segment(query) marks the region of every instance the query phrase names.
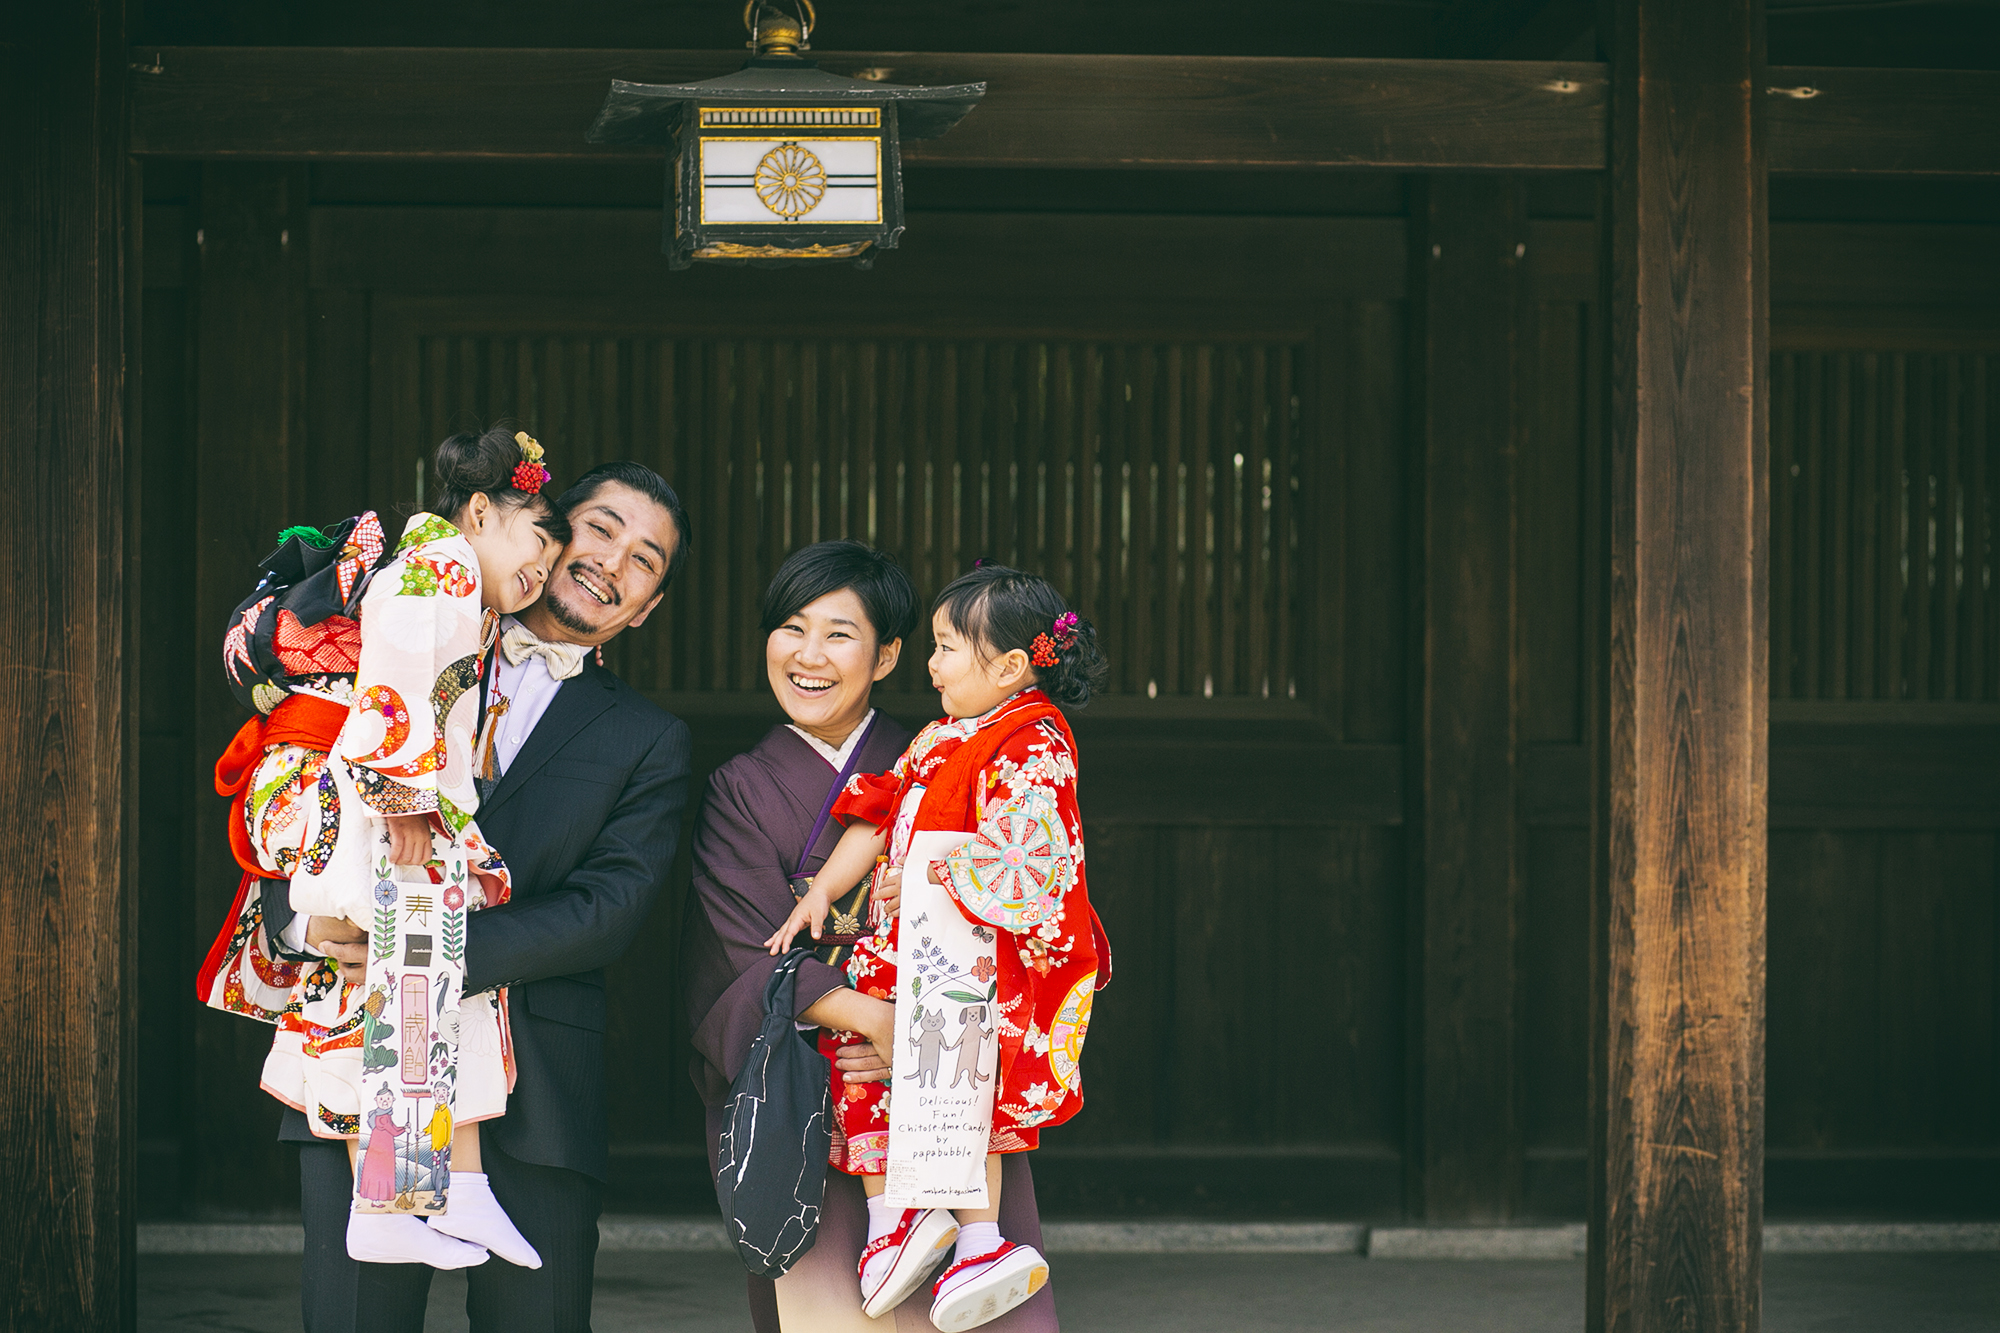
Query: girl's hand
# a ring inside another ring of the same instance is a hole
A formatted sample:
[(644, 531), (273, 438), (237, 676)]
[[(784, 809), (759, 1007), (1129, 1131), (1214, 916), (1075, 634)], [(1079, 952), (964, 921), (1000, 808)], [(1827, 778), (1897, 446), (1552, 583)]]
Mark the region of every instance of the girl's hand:
[(790, 949), (793, 938), (803, 929), (810, 927), (812, 938), (816, 941), (822, 937), (823, 923), (830, 909), (830, 898), (815, 885), (801, 899), (782, 927), (764, 942), (770, 955), (778, 956)]
[(878, 874), (872, 893), (872, 898), (879, 910), (880, 919), (887, 920), (895, 917), (899, 909), (902, 868), (898, 866), (884, 866)]
[(385, 820), (389, 841), (388, 859), (392, 865), (422, 866), (432, 858), (432, 841), (428, 816), (419, 814), (386, 816)]
[(945, 870), (945, 862), (941, 859), (930, 863), (928, 878), (931, 883), (940, 887), (948, 887), (948, 881)]

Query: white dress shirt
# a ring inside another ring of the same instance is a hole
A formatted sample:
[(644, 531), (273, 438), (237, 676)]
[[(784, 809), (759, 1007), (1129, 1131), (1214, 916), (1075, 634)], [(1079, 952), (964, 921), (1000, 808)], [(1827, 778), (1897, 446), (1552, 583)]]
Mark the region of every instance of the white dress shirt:
[[(527, 656), (519, 665), (509, 663), (504, 652), (496, 652), (495, 669), (487, 691), (488, 714), (504, 703), (504, 711), (500, 714), (495, 739), (496, 760), (499, 773), (504, 774), (547, 709), (562, 684), (550, 675), (546, 660), (538, 655)], [(499, 631), (502, 636), (519, 622), (511, 615), (502, 617)]]

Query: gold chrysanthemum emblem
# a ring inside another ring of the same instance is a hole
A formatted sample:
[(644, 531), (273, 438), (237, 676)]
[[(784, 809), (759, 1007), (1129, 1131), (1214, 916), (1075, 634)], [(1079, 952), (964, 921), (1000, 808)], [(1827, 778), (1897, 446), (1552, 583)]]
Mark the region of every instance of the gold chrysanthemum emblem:
[(826, 172), (820, 160), (810, 151), (794, 143), (784, 143), (768, 152), (759, 163), (755, 176), (755, 190), (760, 199), (770, 211), (788, 220), (797, 218), (811, 211), (823, 198), (826, 187)]

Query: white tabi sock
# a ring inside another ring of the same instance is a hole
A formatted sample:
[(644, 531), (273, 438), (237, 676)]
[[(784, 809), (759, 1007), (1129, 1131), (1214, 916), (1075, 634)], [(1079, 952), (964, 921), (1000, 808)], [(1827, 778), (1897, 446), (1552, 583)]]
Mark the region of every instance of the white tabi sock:
[(441, 1234), (411, 1215), (351, 1213), (346, 1235), (346, 1248), (350, 1257), (358, 1261), (376, 1263), (422, 1263), (441, 1270), (464, 1268), (485, 1262), (489, 1255), (485, 1249)]
[[(871, 1243), (891, 1234), (901, 1222), (904, 1210), (888, 1206), (886, 1193), (866, 1198), (869, 1224), (867, 1240)], [(864, 1291), (871, 1290), (883, 1272), (895, 1259), (894, 1249), (885, 1249), (871, 1258), (861, 1274)]]
[(886, 1193), (866, 1198), (869, 1223), (867, 1240), (871, 1242), (889, 1234), (900, 1222), (903, 1210), (888, 1206)]
[(986, 1255), (1001, 1247), (1003, 1240), (997, 1222), (961, 1222), (953, 1258), (954, 1263)]
[(483, 1247), (507, 1261), (523, 1268), (538, 1269), (543, 1265), (538, 1253), (521, 1234), (493, 1194), (486, 1174), (455, 1169), (450, 1176), (447, 1211), (429, 1219), (429, 1230)]

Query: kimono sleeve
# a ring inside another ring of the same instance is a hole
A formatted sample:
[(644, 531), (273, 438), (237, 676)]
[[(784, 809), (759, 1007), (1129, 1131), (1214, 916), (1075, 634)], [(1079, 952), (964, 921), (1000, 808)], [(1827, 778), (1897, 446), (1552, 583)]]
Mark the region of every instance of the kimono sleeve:
[(844, 824), (862, 822), (878, 827), (887, 822), (893, 814), (900, 781), (893, 773), (878, 775), (855, 774), (848, 782), (832, 809), (832, 815)]
[(440, 812), (440, 774), (446, 763), (446, 720), (452, 706), (477, 679), (477, 649), (480, 612), (476, 571), (465, 565), (463, 541), (423, 540), (421, 525), (405, 536), (403, 553), (376, 576), (365, 595), (362, 610), (362, 642), (353, 707), (338, 744), (338, 752), (370, 813), (381, 816)]
[[(783, 925), (795, 902), (789, 885), (789, 867), (764, 830), (764, 814), (754, 796), (720, 773), (713, 776), (697, 825), (693, 853), (692, 908), (704, 914), (718, 954), (710, 964), (696, 966), (688, 979), (696, 1050), (726, 1080), (736, 1073), (763, 1018), (763, 990), (780, 960), (769, 955), (763, 942)], [(847, 985), (845, 974), (811, 957), (800, 968), (795, 985), (794, 1014), (802, 1014), (826, 994)]]
[(991, 794), (982, 807), (974, 837), (945, 860), (952, 895), (974, 919), (1020, 933), (1039, 929), (1060, 918), (1065, 894), (1076, 881), (1082, 853), (1074, 755), (1059, 733), (1040, 724), (1024, 728), (1003, 747), (982, 775), (981, 788)]

